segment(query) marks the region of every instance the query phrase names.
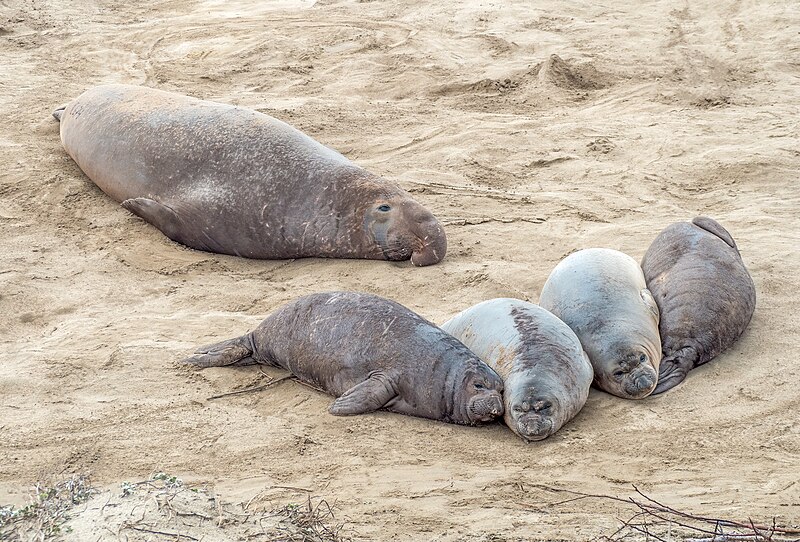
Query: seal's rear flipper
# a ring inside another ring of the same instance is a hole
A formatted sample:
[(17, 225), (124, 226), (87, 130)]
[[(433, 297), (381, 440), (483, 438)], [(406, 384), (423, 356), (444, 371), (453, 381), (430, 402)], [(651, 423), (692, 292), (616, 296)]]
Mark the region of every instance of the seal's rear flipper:
[(52, 114), (55, 119), (60, 122), (63, 114), (67, 106), (65, 105), (54, 110)]
[(685, 347), (662, 359), (659, 368), (659, 375), (657, 384), (651, 395), (659, 394), (668, 390), (680, 384), (686, 377), (688, 373), (695, 365), (695, 361), (697, 358), (697, 353), (695, 349), (690, 347)]
[(397, 395), (392, 381), (385, 373), (376, 371), (370, 374), (368, 379), (351, 388), (333, 402), (329, 409), (331, 415), (341, 416), (361, 414), (376, 411), (384, 406)]
[(257, 361), (252, 358), (253, 351), (251, 333), (243, 336), (202, 347), (196, 351), (194, 355), (185, 359), (184, 362), (189, 363), (202, 368), (233, 365), (240, 366), (257, 364)]
[(714, 220), (708, 217), (699, 216), (692, 219), (692, 223), (697, 226), (720, 238), (727, 244), (733, 248), (737, 248), (737, 245), (728, 231), (724, 227)]

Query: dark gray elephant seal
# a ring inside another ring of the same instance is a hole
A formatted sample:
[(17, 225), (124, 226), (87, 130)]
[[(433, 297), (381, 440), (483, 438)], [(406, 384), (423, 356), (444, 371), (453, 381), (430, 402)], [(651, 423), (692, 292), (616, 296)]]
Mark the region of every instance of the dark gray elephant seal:
[(575, 252), (560, 262), (551, 273), (544, 286), (540, 298), (540, 305), (564, 321), (577, 335), (593, 366), (595, 383), (599, 388), (623, 398), (640, 399), (650, 394), (656, 386), (661, 352), (661, 346), (658, 328), (659, 316), (657, 307), (647, 286), (641, 269), (636, 261), (619, 251), (603, 248), (592, 248)]
[(370, 173), (287, 124), (254, 110), (206, 101), (144, 87), (121, 85), (96, 86), (53, 114), (61, 122), (60, 133), (64, 147), (83, 171), (108, 195), (179, 243), (201, 250), (253, 258), (273, 259), (317, 257), (408, 260), (419, 266), (437, 263), (446, 255), (445, 232), (432, 214), (396, 185)]
[(504, 421), (511, 430), (526, 441), (539, 441), (555, 433), (581, 410), (586, 402), (593, 377), (593, 370), (577, 336), (566, 324), (546, 310), (534, 304), (516, 299), (500, 298), (482, 302), (461, 312), (440, 327), (461, 341), (500, 375), (504, 382)]
[(499, 376), (460, 342), (431, 323), (398, 303), (373, 295), (348, 292), (334, 292), (304, 296), (282, 307), (269, 316), (253, 331), (243, 336), (203, 348), (185, 361), (200, 367), (259, 363), (287, 369), (301, 380), (338, 397), (328, 410), (335, 415), (351, 415), (371, 412), (382, 408), (394, 412), (460, 424), (486, 423), (503, 414), (502, 395), (503, 384)]
[(649, 288), (653, 294), (661, 314), (660, 327), (663, 357), (661, 363), (658, 385), (653, 393), (657, 394), (672, 388), (684, 380), (691, 369), (709, 361), (731, 346), (746, 329), (754, 311), (756, 299), (755, 286), (742, 260), (735, 242), (727, 230), (711, 218), (697, 217), (690, 222), (680, 222), (670, 225), (657, 236), (642, 259), (642, 268)]

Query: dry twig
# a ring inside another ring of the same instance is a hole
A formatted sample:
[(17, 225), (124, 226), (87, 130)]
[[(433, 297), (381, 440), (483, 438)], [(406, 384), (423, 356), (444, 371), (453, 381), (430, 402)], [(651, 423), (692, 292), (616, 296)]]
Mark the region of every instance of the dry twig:
[(205, 400), (212, 400), (234, 395), (242, 394), (247, 393), (264, 390), (277, 384), (283, 381), (291, 379), (296, 379), (295, 375), (289, 375), (271, 381), (265, 384), (234, 391), (209, 397)]
[(604, 499), (631, 505), (639, 509), (628, 520), (621, 520), (622, 525), (612, 534), (602, 538), (610, 542), (618, 542), (633, 533), (644, 535), (646, 539), (668, 542), (663, 536), (665, 526), (670, 532), (673, 526), (677, 526), (689, 533), (702, 535), (702, 538), (686, 539), (695, 542), (800, 542), (800, 538), (789, 536), (800, 535), (800, 529), (786, 526), (779, 526), (774, 517), (771, 525), (759, 524), (750, 519), (743, 521), (695, 514), (679, 510), (664, 504), (646, 495), (635, 486), (633, 487), (640, 499), (632, 497), (624, 498), (601, 494), (593, 494), (545, 486), (537, 486), (545, 490), (570, 494), (574, 497), (553, 503), (552, 507), (588, 498)]

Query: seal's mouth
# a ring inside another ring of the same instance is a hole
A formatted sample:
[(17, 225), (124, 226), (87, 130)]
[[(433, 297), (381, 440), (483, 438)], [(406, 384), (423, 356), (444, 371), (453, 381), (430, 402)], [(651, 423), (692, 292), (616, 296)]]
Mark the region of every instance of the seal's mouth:
[(603, 380), (610, 385), (606, 389), (623, 398), (634, 399), (641, 399), (651, 394), (656, 387), (658, 375), (647, 353), (634, 351), (627, 354), (616, 364), (615, 369), (610, 375), (605, 375)]
[(548, 416), (544, 416), (534, 413), (520, 415), (516, 421), (517, 434), (527, 441), (539, 441), (545, 439), (553, 433), (554, 424), (552, 418)]
[(641, 370), (630, 372), (624, 379), (622, 383), (622, 387), (626, 395), (633, 399), (639, 399), (650, 395), (655, 388), (657, 383), (657, 376), (653, 371), (643, 368)]
[(504, 413), (504, 409), (501, 394), (495, 391), (490, 391), (474, 396), (470, 401), (468, 407), (468, 414), (469, 418), (472, 423), (483, 423), (490, 422)]
[[(416, 266), (425, 266), (435, 264), (441, 261), (445, 256), (447, 249), (447, 242), (445, 234), (438, 221), (434, 219), (429, 223), (421, 226), (421, 231), (417, 232), (419, 237), (420, 246), (413, 251), (411, 257), (412, 264)], [(419, 235), (421, 233), (425, 235)]]
[(446, 235), (440, 223), (429, 211), (411, 199), (401, 200), (396, 198), (383, 201), (367, 211), (364, 224), (366, 228), (372, 235), (378, 252), (374, 255), (392, 261), (410, 260), (414, 266), (425, 266), (437, 263), (445, 257), (447, 246)]

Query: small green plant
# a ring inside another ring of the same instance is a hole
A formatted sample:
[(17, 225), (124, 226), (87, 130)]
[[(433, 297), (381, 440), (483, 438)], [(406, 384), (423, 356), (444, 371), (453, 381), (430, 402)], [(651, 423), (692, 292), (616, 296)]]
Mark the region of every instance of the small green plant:
[(183, 486), (183, 482), (179, 477), (169, 475), (163, 472), (156, 472), (151, 478), (151, 480), (158, 481), (162, 481), (167, 488), (178, 488)]
[(137, 484), (126, 481), (121, 484), (122, 496), (125, 497), (132, 495), (136, 491)]

